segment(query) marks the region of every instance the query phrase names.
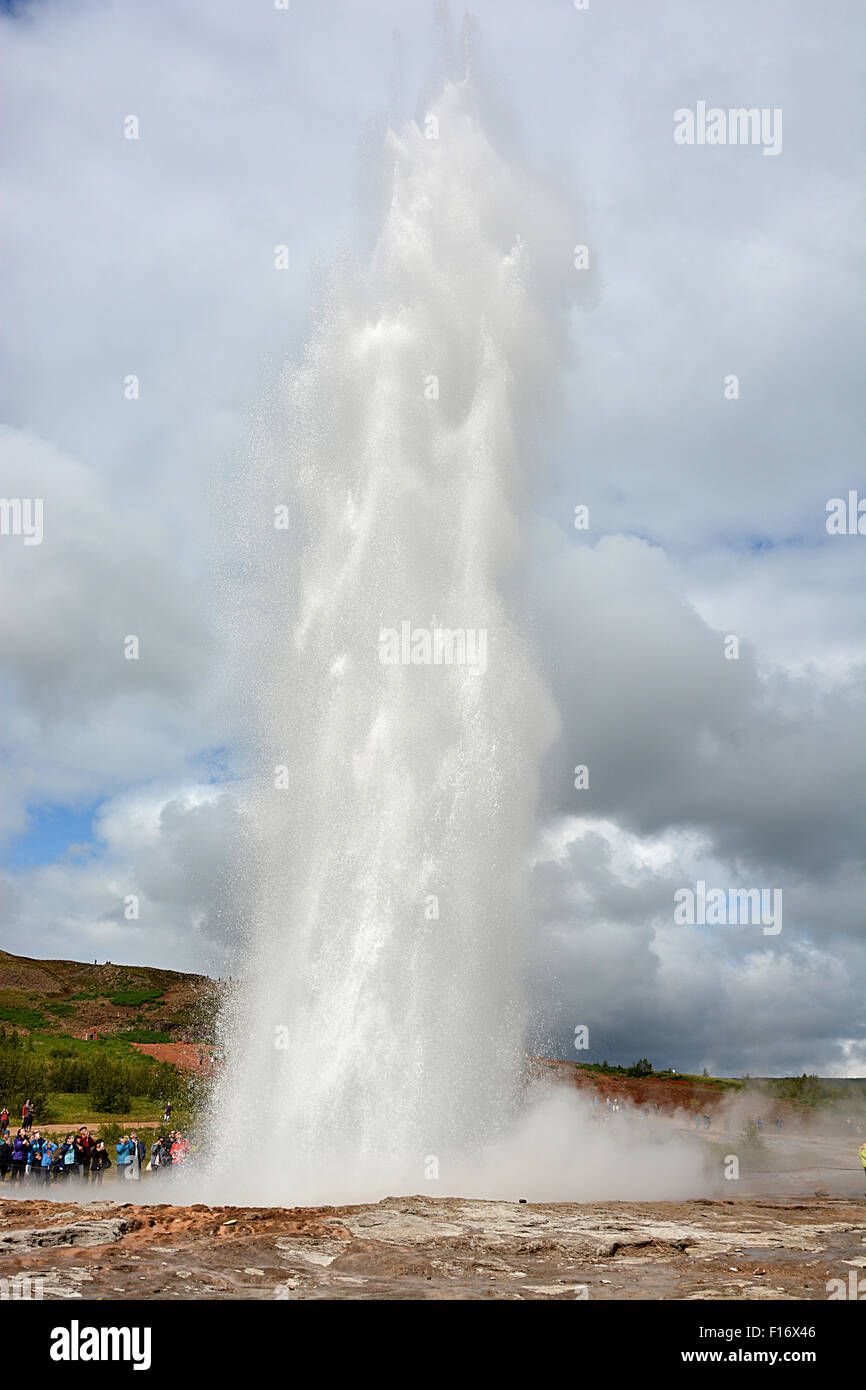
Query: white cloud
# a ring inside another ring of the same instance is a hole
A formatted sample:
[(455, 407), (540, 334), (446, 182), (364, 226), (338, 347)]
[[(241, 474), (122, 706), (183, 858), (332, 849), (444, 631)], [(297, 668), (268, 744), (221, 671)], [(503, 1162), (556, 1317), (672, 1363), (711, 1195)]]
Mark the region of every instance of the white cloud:
[[(538, 644), (564, 723), (546, 769), (547, 832), (535, 871), (541, 894), (537, 991), (560, 1042), (580, 1001), (603, 1001), (607, 1053), (699, 1050), (733, 1068), (811, 1068), (862, 1068), (862, 856), (856, 832), (863, 772), (856, 667), (863, 661), (858, 538), (827, 539), (824, 502), (856, 484), (862, 351), (853, 287), (863, 251), (854, 220), (863, 168), (844, 132), (858, 124), (856, 7), (841, 3), (831, 17), (800, 0), (779, 17), (736, 0), (722, 23), (685, 0), (593, 8), (479, 1), (487, 110), (496, 133), (575, 197), (575, 239), (589, 242), (601, 290), (570, 324), (575, 359), (564, 375), (562, 416), (525, 443), (534, 466), (526, 582)], [(201, 965), (223, 946), (232, 899), (224, 880), (236, 828), (230, 792), (201, 783), (201, 756), (217, 746), (239, 758), (242, 714), (224, 682), (221, 587), (233, 548), (224, 490), (256, 426), (261, 392), (302, 345), (316, 288), (338, 245), (362, 246), (380, 194), (374, 158), (386, 107), (415, 108), (388, 91), (393, 27), (406, 36), (392, 89), (419, 90), (429, 13), (388, 0), (293, 4), (289, 13), (213, 0), (175, 6), (45, 1), (0, 18), (8, 56), (2, 160), (8, 233), (0, 494), (45, 497), (45, 542), (29, 548), (0, 537), (0, 653), (4, 702), (0, 839), (22, 830), (32, 806), (101, 804), (98, 853), (5, 874), (4, 917), (14, 950)], [(770, 949), (679, 937), (663, 921), (679, 873), (784, 884), (787, 928)], [(785, 148), (779, 160), (749, 159), (754, 150), (677, 150), (671, 138), (672, 110), (699, 97), (741, 101), (785, 106)], [(140, 891), (147, 912), (136, 925), (116, 916), (123, 891)], [(593, 530), (582, 539), (569, 530), (575, 503), (590, 504)], [(571, 769), (589, 763), (592, 790), (576, 803)], [(723, 402), (722, 376), (740, 374), (741, 400)], [(740, 662), (723, 660), (721, 637), (741, 636)], [(123, 140), (123, 117), (140, 115), (141, 140)], [(123, 377), (140, 375), (141, 400), (123, 400)], [(140, 636), (141, 660), (123, 660), (125, 634)], [(290, 246), (290, 272), (273, 269), (275, 244)]]

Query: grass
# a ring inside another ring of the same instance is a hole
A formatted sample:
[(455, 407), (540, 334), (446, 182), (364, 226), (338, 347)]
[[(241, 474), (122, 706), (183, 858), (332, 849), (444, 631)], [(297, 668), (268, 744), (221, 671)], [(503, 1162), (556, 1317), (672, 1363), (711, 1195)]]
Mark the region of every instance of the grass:
[(107, 996), (109, 1002), (113, 1005), (119, 1007), (130, 1007), (139, 1008), (143, 1005), (152, 1003), (162, 999), (164, 991), (157, 989), (139, 989), (137, 990), (122, 990)]
[(89, 1125), (114, 1123), (127, 1124), (139, 1117), (155, 1125), (161, 1118), (162, 1111), (161, 1102), (145, 1096), (132, 1096), (128, 1110), (122, 1113), (93, 1111), (87, 1094), (74, 1093), (48, 1092), (45, 1114), (42, 1118), (45, 1124), (66, 1124), (77, 1127), (84, 1123)]
[[(145, 1041), (145, 1030), (133, 1030), (124, 1034), (101, 1036), (96, 1041), (89, 1041), (66, 1034), (62, 1035), (37, 1032), (30, 1035), (34, 1053), (50, 1056), (52, 1052), (62, 1050), (62, 1055), (90, 1059), (97, 1055), (104, 1055), (115, 1061), (142, 1060), (142, 1056), (130, 1044), (140, 1036)], [(166, 1041), (174, 1041), (170, 1037)]]
[(23, 1006), (5, 1005), (0, 1005), (0, 1022), (6, 1022), (30, 1030), (43, 1027), (46, 1021), (43, 1013), (34, 1009)]
[(643, 1075), (634, 1076), (628, 1067), (590, 1063), (576, 1063), (581, 1070), (590, 1071), (604, 1075), (619, 1076), (628, 1079), (650, 1082), (657, 1081), (675, 1084), (681, 1083), (692, 1086), (718, 1090), (741, 1090), (745, 1084), (743, 1080), (736, 1078), (722, 1078), (683, 1073), (674, 1073), (668, 1070), (651, 1072)]
[(45, 1003), (45, 1009), (52, 1015), (61, 1018), (68, 1017), (74, 1015), (76, 1011), (73, 1006), (67, 1003), (50, 1001)]
[(30, 1030), (51, 1028), (52, 1020), (44, 1011), (47, 1001), (44, 995), (25, 990), (10, 988), (0, 988), (0, 1024), (11, 1024), (18, 1028)]

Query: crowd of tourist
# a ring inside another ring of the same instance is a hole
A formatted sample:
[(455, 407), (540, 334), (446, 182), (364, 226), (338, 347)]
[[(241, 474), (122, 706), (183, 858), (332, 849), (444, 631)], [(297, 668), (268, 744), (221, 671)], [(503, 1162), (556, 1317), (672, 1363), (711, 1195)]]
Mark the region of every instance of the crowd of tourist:
[[(0, 1182), (49, 1184), (61, 1181), (101, 1184), (106, 1173), (114, 1167), (117, 1177), (137, 1181), (146, 1173), (163, 1173), (193, 1160), (193, 1152), (189, 1141), (180, 1130), (166, 1128), (148, 1147), (133, 1128), (112, 1145), (93, 1135), (87, 1126), (55, 1136), (34, 1128), (34, 1107), (29, 1099), (22, 1109), (22, 1122), (14, 1137), (8, 1125), (9, 1111), (5, 1105), (0, 1110)], [(162, 1121), (167, 1126), (171, 1117), (171, 1105), (167, 1102)]]

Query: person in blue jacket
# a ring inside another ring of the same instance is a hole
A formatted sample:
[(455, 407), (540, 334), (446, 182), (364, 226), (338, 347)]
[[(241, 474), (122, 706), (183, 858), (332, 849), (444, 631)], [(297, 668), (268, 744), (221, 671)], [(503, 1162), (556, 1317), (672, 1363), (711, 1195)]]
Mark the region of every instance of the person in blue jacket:
[(118, 1177), (126, 1177), (133, 1160), (136, 1146), (128, 1135), (124, 1135), (116, 1145)]
[(36, 1130), (31, 1137), (27, 1160), (27, 1175), (38, 1182), (40, 1173), (43, 1143), (40, 1130)]
[(74, 1142), (74, 1134), (70, 1132), (61, 1146), (59, 1151), (61, 1160), (60, 1165), (62, 1177), (67, 1177), (74, 1173), (76, 1161), (76, 1152)]
[(48, 1183), (51, 1173), (51, 1165), (58, 1146), (50, 1138), (46, 1138), (43, 1142), (41, 1158), (41, 1176), (43, 1185)]

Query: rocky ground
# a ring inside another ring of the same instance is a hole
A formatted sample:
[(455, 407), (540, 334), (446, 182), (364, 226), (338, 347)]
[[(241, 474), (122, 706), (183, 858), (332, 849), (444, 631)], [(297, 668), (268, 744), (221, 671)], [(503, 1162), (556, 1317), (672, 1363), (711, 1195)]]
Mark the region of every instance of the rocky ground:
[(780, 1300), (828, 1299), (828, 1282), (866, 1276), (866, 1225), (863, 1202), (845, 1198), (700, 1200), (678, 1203), (529, 1204), (415, 1196), (361, 1206), (301, 1209), (147, 1205), (102, 1201), (83, 1203), (17, 1200), (4, 1193), (0, 1199), (0, 1275), (11, 1284), (26, 1280), (47, 1299), (555, 1299)]

